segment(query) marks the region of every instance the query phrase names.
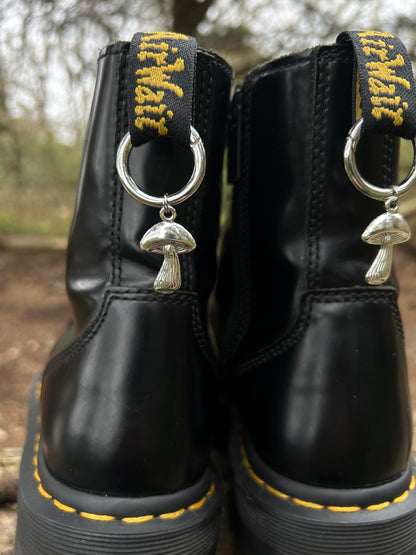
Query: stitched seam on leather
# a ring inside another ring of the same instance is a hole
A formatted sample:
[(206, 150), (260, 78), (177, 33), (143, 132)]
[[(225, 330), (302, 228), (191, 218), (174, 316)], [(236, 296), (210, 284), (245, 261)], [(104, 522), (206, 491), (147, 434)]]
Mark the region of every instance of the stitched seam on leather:
[(309, 288), (315, 287), (318, 281), (320, 261), (320, 236), (324, 182), (326, 164), (325, 155), (327, 116), (329, 96), (329, 77), (327, 56), (323, 55), (318, 57), (317, 94), (314, 115), (313, 161), (311, 185), (310, 202), (307, 231), (308, 235), (307, 247), (308, 247), (307, 257), (308, 261), (307, 282)]
[(174, 297), (163, 297), (159, 294), (146, 290), (140, 291), (127, 289), (115, 292), (110, 289), (106, 291), (103, 298), (97, 315), (79, 338), (74, 341), (66, 350), (59, 354), (49, 362), (46, 368), (45, 373), (59, 365), (66, 362), (81, 351), (96, 335), (103, 325), (110, 306), (113, 300), (118, 300), (141, 301), (150, 303), (154, 302), (162, 304), (175, 304), (193, 306), (196, 301), (196, 295), (193, 293), (183, 293), (176, 292)]
[[(210, 105), (212, 96), (211, 96), (214, 79), (212, 73), (212, 65), (206, 61), (202, 61), (201, 57), (200, 62), (202, 69), (202, 82), (201, 93), (204, 92), (204, 96), (201, 95), (199, 109), (196, 119), (203, 113), (203, 120), (201, 126), (201, 131), (204, 137), (208, 138)], [(202, 323), (201, 316), (200, 304), (196, 303), (192, 308), (192, 328), (196, 339), (203, 353), (208, 361), (211, 365), (215, 365), (215, 358), (213, 354), (212, 347), (205, 328)], [(196, 230), (198, 213), (198, 206), (204, 202), (205, 192), (208, 186), (204, 181), (201, 185), (201, 189), (197, 198), (190, 202), (190, 230)], [(195, 255), (191, 255), (189, 263), (190, 288), (195, 280)], [(208, 84), (205, 86), (206, 77), (208, 74)], [(198, 223), (200, 228), (201, 222)], [(201, 109), (204, 105), (204, 110)]]
[[(192, 234), (196, 232), (193, 227), (193, 212), (195, 209), (195, 204), (200, 201), (202, 182), (200, 188), (186, 203), (185, 208), (185, 218), (184, 225)], [(193, 122), (203, 141), (205, 143), (206, 136), (205, 131), (200, 124), (200, 116), (204, 100), (204, 86), (200, 87), (200, 92), (197, 106), (195, 91), (194, 92)], [(192, 267), (195, 262), (194, 255), (192, 254), (184, 258), (182, 267), (183, 273), (183, 283), (186, 288), (192, 288)], [(203, 83), (204, 79), (204, 63), (200, 56), (197, 60), (196, 80), (199, 76)]]
[(124, 94), (123, 90), (124, 78), (124, 73), (126, 62), (126, 55), (121, 58), (118, 70), (118, 84), (117, 95), (116, 114), (114, 155), (112, 178), (112, 185), (110, 235), (111, 268), (111, 282), (117, 285), (120, 283), (120, 271), (121, 267), (120, 254), (120, 228), (121, 224), (120, 191), (120, 186), (116, 168), (115, 159), (117, 150), (121, 137), (121, 125), (123, 115), (124, 101)]
[(191, 308), (192, 314), (192, 327), (196, 340), (208, 362), (213, 366), (215, 365), (215, 359), (210, 341), (206, 331), (202, 324), (201, 317), (201, 312), (198, 304), (194, 303)]
[(303, 298), (305, 305), (305, 309), (301, 312), (297, 322), (290, 333), (264, 349), (255, 353), (248, 359), (240, 364), (236, 370), (236, 374), (238, 375), (257, 367), (265, 363), (283, 353), (296, 344), (306, 331), (309, 325), (311, 317), (313, 304), (316, 303), (355, 302), (382, 303), (389, 305), (393, 315), (393, 319), (400, 333), (403, 334), (403, 330), (399, 311), (396, 302), (397, 296), (396, 292), (362, 291), (363, 292), (342, 290), (343, 291), (325, 292), (311, 292), (303, 294)]
[[(116, 203), (116, 218), (115, 223), (116, 227), (115, 234), (115, 253), (116, 257), (115, 262), (115, 284), (120, 285), (122, 278), (121, 240), (122, 208), (123, 210), (123, 188), (119, 180), (117, 172), (115, 168), (115, 186), (117, 194)], [(120, 120), (116, 147), (118, 147), (122, 137), (122, 128), (127, 126), (127, 89), (124, 85), (127, 66), (127, 54), (125, 54), (122, 59), (120, 66), (121, 102), (120, 107), (120, 112), (119, 116)], [(117, 149), (114, 155), (116, 156)]]
[(210, 66), (211, 67), (213, 65), (219, 68), (231, 79), (233, 78), (233, 71), (229, 64), (223, 59), (218, 55), (213, 52), (208, 51), (198, 47), (198, 52), (202, 53), (201, 54), (201, 61)]
[(362, 511), (378, 511), (386, 509), (391, 504), (399, 504), (406, 500), (409, 494), (416, 486), (416, 481), (413, 475), (408, 489), (391, 501), (387, 501), (380, 503), (367, 506), (336, 506), (324, 505), (300, 499), (289, 495), (274, 488), (256, 474), (251, 465), (248, 458), (246, 449), (242, 438), (240, 436), (240, 451), (243, 465), (252, 481), (265, 488), (268, 492), (276, 497), (289, 501), (297, 505), (316, 510), (328, 510), (332, 512), (347, 513)]
[(238, 285), (235, 289), (237, 293), (241, 293), (241, 298), (237, 299), (238, 309), (232, 308), (232, 327), (235, 331), (230, 340), (225, 356), (231, 358), (237, 349), (248, 328), (251, 309), (251, 300), (250, 247), (249, 210), (249, 178), (250, 164), (249, 160), (250, 152), (251, 120), (252, 86), (246, 86), (241, 92), (242, 109), (241, 113), (245, 115), (241, 127), (243, 136), (241, 143), (242, 154), (241, 177), (239, 186), (234, 189), (235, 199), (233, 203), (233, 225), (235, 229), (236, 223), (235, 213), (239, 211), (240, 215), (238, 230), (238, 238), (234, 228), (232, 239), (233, 256), (237, 256), (237, 261), (234, 265), (233, 272), (233, 280), (242, 284), (241, 290)]
[(127, 53), (129, 49), (129, 43), (124, 43), (124, 44), (120, 46), (117, 50), (113, 50), (107, 51), (100, 55), (99, 56), (97, 60), (98, 61), (107, 57), (114, 56), (125, 53)]
[[(209, 96), (206, 95), (206, 88), (205, 83), (208, 67), (204, 67), (200, 59), (201, 75), (201, 82), (199, 103), (195, 120), (197, 122), (203, 137), (207, 139), (207, 118), (201, 118), (202, 113), (206, 114), (209, 108)], [(197, 207), (203, 202), (203, 194), (206, 187), (206, 183), (202, 182), (199, 190), (195, 196), (189, 200), (187, 215), (187, 221), (190, 231), (196, 234)], [(194, 267), (195, 263), (195, 257), (194, 255), (188, 258), (188, 287), (192, 290), (195, 286), (195, 271)]]
[(393, 137), (386, 135), (383, 142), (383, 162), (382, 166), (383, 174), (383, 186), (390, 186), (393, 182)]
[(107, 522), (119, 520), (128, 524), (141, 524), (147, 522), (156, 518), (173, 520), (180, 517), (187, 511), (193, 511), (201, 509), (207, 501), (215, 492), (215, 484), (212, 482), (206, 494), (197, 502), (185, 507), (172, 512), (156, 514), (142, 515), (134, 517), (118, 517), (111, 515), (88, 513), (62, 503), (58, 499), (54, 497), (44, 488), (39, 472), (39, 465), (38, 460), (40, 448), (40, 433), (35, 434), (34, 453), (32, 460), (33, 470), (33, 476), (38, 485), (38, 493), (44, 498), (50, 501), (60, 511), (68, 513), (75, 513), (83, 518), (103, 522)]

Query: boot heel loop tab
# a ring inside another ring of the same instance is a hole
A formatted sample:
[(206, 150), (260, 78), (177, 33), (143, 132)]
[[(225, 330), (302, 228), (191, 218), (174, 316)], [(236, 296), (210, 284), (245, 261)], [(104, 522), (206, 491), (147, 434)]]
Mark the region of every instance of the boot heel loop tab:
[(416, 136), (416, 85), (409, 55), (401, 40), (392, 34), (376, 31), (366, 30), (362, 31), (350, 31), (340, 34), (337, 39), (337, 43), (346, 43), (352, 46), (354, 58), (353, 91), (353, 122), (363, 118), (362, 132), (366, 132), (396, 135), (407, 139), (411, 139)]
[(196, 39), (183, 34), (168, 32), (138, 32), (133, 36), (127, 59), (127, 76), (126, 80), (127, 92), (128, 124), (132, 145), (137, 147), (153, 139), (169, 139), (185, 146), (189, 145), (193, 112), (197, 50)]

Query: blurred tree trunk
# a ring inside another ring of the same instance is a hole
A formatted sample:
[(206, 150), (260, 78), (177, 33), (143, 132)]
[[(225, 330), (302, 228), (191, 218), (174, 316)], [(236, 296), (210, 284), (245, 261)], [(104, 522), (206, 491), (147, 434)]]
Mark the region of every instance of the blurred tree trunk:
[(173, 31), (193, 36), (197, 36), (197, 26), (204, 18), (209, 8), (214, 2), (214, 0), (174, 0), (172, 9), (173, 15)]

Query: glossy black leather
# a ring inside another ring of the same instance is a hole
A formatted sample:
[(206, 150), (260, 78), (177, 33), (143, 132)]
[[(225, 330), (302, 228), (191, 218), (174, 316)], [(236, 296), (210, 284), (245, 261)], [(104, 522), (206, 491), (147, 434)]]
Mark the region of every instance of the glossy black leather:
[[(383, 211), (383, 205), (360, 194), (349, 181), (343, 166), (343, 142), (352, 123), (352, 63), (349, 51), (337, 46), (319, 48), (276, 60), (250, 73), (234, 99), (230, 153), (234, 186), (232, 224), (224, 243), (217, 294), (218, 340), (230, 377), (230, 392), (257, 452), (270, 467), (295, 480), (320, 486), (353, 488), (387, 481), (405, 471), (411, 443), (411, 416), (401, 324), (397, 308), (394, 278), (382, 287), (369, 287), (363, 278), (378, 250), (360, 240), (360, 235), (371, 220)], [(360, 143), (359, 164), (363, 176), (379, 186), (393, 182), (395, 143), (388, 137), (364, 137)]]
[[(138, 203), (125, 192), (118, 180), (115, 167), (115, 151), (127, 128), (125, 73), (128, 43), (117, 43), (104, 50), (99, 58), (97, 82), (87, 136), (75, 213), (69, 240), (67, 267), (67, 288), (74, 315), (73, 326), (58, 343), (44, 374), (42, 390), (42, 446), (49, 469), (58, 479), (75, 488), (105, 495), (138, 496), (169, 493), (188, 487), (200, 479), (208, 464), (211, 436), (215, 364), (206, 330), (206, 303), (216, 275), (215, 254), (218, 231), (220, 190), (219, 186), (231, 76), (229, 67), (215, 54), (198, 51), (193, 125), (201, 135), (207, 152), (207, 172), (201, 187), (192, 199), (177, 207), (177, 221), (189, 229), (197, 241), (196, 253), (181, 256), (182, 289), (169, 296), (154, 293), (153, 283), (162, 261), (160, 256), (143, 252), (138, 245), (145, 231), (159, 220), (158, 210)], [(132, 151), (129, 171), (142, 188), (156, 196), (182, 188), (192, 170), (192, 157), (187, 149), (168, 143), (152, 142)]]

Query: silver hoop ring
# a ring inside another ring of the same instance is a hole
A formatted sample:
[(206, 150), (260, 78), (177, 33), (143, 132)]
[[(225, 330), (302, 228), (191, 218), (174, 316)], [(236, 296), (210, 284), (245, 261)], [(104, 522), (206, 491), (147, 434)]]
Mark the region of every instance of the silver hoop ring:
[(408, 192), (416, 182), (416, 138), (412, 139), (414, 155), (412, 166), (406, 178), (398, 186), (383, 188), (374, 185), (370, 183), (362, 177), (357, 167), (355, 153), (361, 134), (363, 120), (361, 117), (351, 128), (347, 136), (344, 149), (344, 166), (347, 174), (351, 181), (358, 190), (368, 197), (378, 200), (385, 200), (392, 196), (400, 196)]
[(162, 197), (158, 197), (148, 194), (138, 187), (128, 171), (128, 160), (132, 147), (131, 139), (129, 132), (124, 136), (118, 148), (116, 160), (116, 166), (119, 177), (123, 186), (130, 195), (136, 200), (153, 207), (163, 207), (166, 201), (171, 205), (176, 205), (188, 199), (191, 195), (197, 191), (204, 177), (206, 166), (206, 157), (203, 143), (197, 131), (191, 125), (190, 142), (190, 147), (193, 155), (194, 165), (192, 174), (187, 184), (181, 189), (173, 194)]

